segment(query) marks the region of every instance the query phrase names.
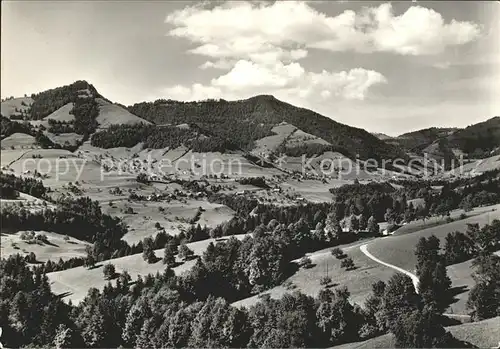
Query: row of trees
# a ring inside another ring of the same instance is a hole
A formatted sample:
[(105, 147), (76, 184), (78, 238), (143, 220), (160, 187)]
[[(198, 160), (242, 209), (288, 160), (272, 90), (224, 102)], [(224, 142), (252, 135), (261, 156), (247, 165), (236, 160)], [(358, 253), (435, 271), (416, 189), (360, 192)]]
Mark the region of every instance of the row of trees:
[(103, 148), (124, 147), (132, 147), (140, 142), (144, 142), (144, 146), (148, 148), (176, 148), (197, 136), (196, 132), (189, 128), (181, 128), (173, 126), (169, 127), (161, 127), (139, 123), (134, 125), (112, 125), (105, 130), (100, 131), (93, 135), (90, 143), (94, 146)]
[(79, 97), (74, 100), (73, 107), (70, 113), (74, 115), (75, 118), (73, 124), (74, 132), (81, 135), (84, 135), (84, 139), (88, 139), (89, 135), (95, 132), (98, 126), (97, 120), (96, 120), (99, 114), (99, 108), (97, 103), (94, 97), (87, 96), (89, 97)]
[(481, 253), (492, 253), (500, 248), (500, 220), (495, 219), (491, 224), (487, 224), (480, 228), (478, 223), (471, 223), (467, 224), (467, 229), (465, 234), (457, 231), (447, 234), (445, 242), (445, 251), (446, 263), (449, 265), (463, 262), (472, 258), (476, 257)]
[[(366, 219), (373, 215), (377, 221), (386, 221), (393, 223), (407, 222), (417, 219), (425, 219), (431, 215), (447, 215), (451, 210), (462, 208), (468, 211), (474, 207), (495, 204), (500, 202), (500, 170), (493, 170), (473, 178), (461, 179), (448, 183), (437, 183), (430, 181), (399, 181), (397, 189), (389, 183), (373, 183), (363, 184), (357, 183), (330, 189), (334, 197), (335, 205), (334, 210), (339, 221), (346, 217), (363, 215)], [(422, 204), (414, 204), (408, 201), (421, 198)], [(440, 184), (441, 188), (435, 186)]]
[(200, 130), (196, 125), (192, 125), (187, 128), (183, 128), (175, 126), (164, 126), (148, 125), (141, 123), (133, 125), (112, 125), (107, 129), (96, 133), (91, 139), (92, 145), (103, 148), (124, 147), (132, 147), (142, 141), (145, 147), (154, 149), (167, 148), (176, 148), (182, 145), (188, 146), (195, 152), (224, 152), (238, 149), (237, 145), (223, 138), (213, 135), (207, 137), (207, 133)]
[(466, 235), (456, 232), (448, 234), (445, 241), (444, 252), (440, 254), (440, 240), (434, 236), (420, 239), (416, 247), (417, 264), (416, 268), (419, 279), (419, 293), (426, 305), (434, 312), (441, 313), (451, 304), (453, 298), (449, 291), (451, 283), (446, 271), (446, 265), (462, 262), (474, 258), (472, 265), (475, 270), (472, 276), (476, 283), (470, 292), (467, 302), (467, 306), (474, 321), (500, 316), (500, 281), (498, 277), (500, 270), (500, 257), (492, 253), (500, 248), (500, 221), (496, 220), (480, 228), (478, 224), (468, 224)]
[(304, 155), (307, 157), (311, 157), (320, 155), (326, 152), (338, 152), (348, 157), (353, 158), (353, 154), (350, 154), (349, 150), (342, 147), (329, 144), (317, 143), (303, 143), (303, 144), (291, 146), (287, 146), (284, 144), (282, 144), (276, 149), (275, 154), (284, 154), (288, 156), (295, 157), (300, 157)]
[(38, 198), (46, 199), (47, 188), (45, 188), (42, 182), (33, 178), (25, 177), (18, 177), (11, 174), (0, 172), (0, 197), (9, 199), (17, 197), (17, 192), (22, 192)]
[[(2, 342), (9, 347), (53, 345), (58, 348), (81, 347), (194, 347), (204, 346), (217, 347), (325, 347), (366, 339), (389, 332), (393, 333), (398, 347), (461, 347), (465, 343), (458, 343), (443, 327), (439, 310), (429, 297), (417, 294), (410, 278), (402, 274), (396, 274), (386, 283), (379, 281), (373, 285), (373, 291), (363, 308), (350, 302), (348, 289), (339, 286), (335, 291), (325, 288), (314, 298), (295, 292), (276, 300), (265, 297), (248, 309), (232, 307), (229, 303), (234, 299), (229, 289), (225, 291), (224, 275), (236, 273), (231, 268), (241, 263), (252, 264), (251, 280), (266, 277), (258, 270), (266, 264), (258, 257), (259, 253), (266, 254), (265, 244), (269, 238), (262, 236), (259, 244), (249, 244), (249, 240), (241, 242), (233, 238), (226, 242), (211, 245), (190, 271), (178, 277), (167, 267), (164, 273), (139, 278), (132, 285), (130, 276), (125, 272), (117, 276), (112, 267), (106, 267), (107, 278), (116, 278), (116, 285), (107, 284), (102, 292), (92, 288), (77, 307), (63, 305), (59, 298), (52, 294), (46, 278), (37, 268), (30, 270), (22, 257), (12, 256), (0, 262), (0, 316), (3, 326)], [(435, 258), (434, 248), (428, 253), (417, 248), (422, 277)], [(437, 288), (436, 280), (431, 280), (419, 289), (423, 294)], [(245, 261), (239, 257), (239, 250), (247, 250), (249, 260)], [(421, 244), (426, 247), (434, 245), (431, 240)], [(245, 287), (238, 283), (232, 286)]]
[(62, 121), (51, 119), (48, 120), (49, 128), (48, 126), (48, 131), (55, 134), (66, 133), (70, 133), (74, 132), (74, 128), (73, 121)]
[(31, 230), (45, 230), (68, 235), (78, 239), (94, 243), (94, 249), (97, 260), (109, 259), (115, 251), (125, 249), (127, 245), (125, 241), (121, 240), (127, 230), (122, 221), (118, 218), (112, 217), (106, 214), (102, 213), (99, 203), (86, 197), (74, 199), (66, 198), (61, 199), (57, 202), (58, 206), (56, 209), (45, 209), (41, 211), (31, 212), (23, 208), (19, 209), (11, 206), (3, 208), (0, 213), (0, 217), (2, 222), (2, 229), (8, 231)]
[(11, 121), (8, 117), (1, 116), (0, 129), (1, 140), (2, 139), (11, 135), (15, 133), (24, 133), (30, 135), (34, 135), (34, 131), (32, 126), (27, 122), (19, 123), (21, 122)]

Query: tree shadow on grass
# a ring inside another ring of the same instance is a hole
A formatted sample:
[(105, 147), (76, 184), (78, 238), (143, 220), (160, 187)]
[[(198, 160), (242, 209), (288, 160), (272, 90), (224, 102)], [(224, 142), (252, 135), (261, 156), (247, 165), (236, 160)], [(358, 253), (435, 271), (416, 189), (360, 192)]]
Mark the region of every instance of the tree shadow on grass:
[(60, 299), (67, 297), (73, 294), (73, 292), (71, 292), (67, 291), (69, 292), (64, 292), (56, 296)]
[(447, 298), (447, 305), (448, 307), (453, 304), (459, 301), (459, 299), (455, 297), (457, 296), (468, 291), (469, 291), (469, 289), (467, 285), (464, 285), (460, 286), (456, 286), (449, 289), (446, 296)]
[(340, 284), (334, 282), (330, 282), (330, 283), (324, 286), (324, 287), (328, 289), (336, 287), (340, 285)]
[(96, 264), (92, 266), (86, 269), (91, 270), (97, 269), (103, 267), (104, 264)]
[(55, 247), (59, 247), (60, 246), (48, 240), (46, 240), (42, 242), (44, 243), (44, 244)]

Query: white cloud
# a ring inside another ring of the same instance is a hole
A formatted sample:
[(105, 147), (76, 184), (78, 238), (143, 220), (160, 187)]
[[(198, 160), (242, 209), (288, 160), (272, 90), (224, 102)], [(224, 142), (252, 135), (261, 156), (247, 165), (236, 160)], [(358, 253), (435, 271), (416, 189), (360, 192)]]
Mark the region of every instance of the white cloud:
[(164, 95), (168, 98), (176, 100), (184, 100), (188, 101), (193, 100), (205, 100), (211, 98), (220, 98), (222, 93), (221, 89), (211, 86), (206, 86), (198, 83), (194, 83), (191, 87), (187, 87), (179, 85), (174, 86), (166, 88), (162, 91), (162, 95)]
[(174, 12), (166, 18), (166, 22), (174, 26), (168, 35), (188, 39), (198, 45), (191, 53), (217, 58), (232, 58), (270, 61), (272, 59), (287, 62), (302, 58), (307, 55), (307, 47), (332, 51), (381, 52), (390, 52), (405, 55), (421, 55), (436, 54), (451, 46), (462, 45), (473, 41), (479, 37), (481, 29), (476, 23), (452, 20), (448, 24), (438, 12), (415, 4), (399, 16), (394, 14), (391, 4), (382, 4), (375, 8), (367, 8), (357, 13), (347, 10), (336, 16), (329, 16), (314, 9), (307, 2), (284, 1), (272, 2), (232, 2), (209, 8), (197, 5)]
[(306, 71), (299, 63), (284, 64), (280, 62), (273, 65), (256, 63), (248, 60), (239, 60), (232, 69), (225, 74), (211, 80), (210, 85), (194, 84), (190, 87), (178, 86), (168, 88), (164, 91), (168, 98), (173, 98), (187, 100), (197, 100), (209, 98), (242, 99), (258, 94), (273, 94), (280, 98), (284, 98), (302, 105), (307, 102), (329, 99), (336, 100), (364, 100), (368, 94), (371, 87), (385, 83), (386, 79), (383, 75), (375, 71), (357, 68), (348, 71), (332, 72), (324, 70), (318, 73)]
[(306, 73), (299, 63), (292, 63), (285, 65), (280, 62), (271, 67), (266, 65), (262, 65), (250, 61), (240, 60), (235, 65), (228, 73), (212, 80), (212, 85), (220, 87), (224, 87), (231, 90), (240, 90), (258, 88), (284, 88), (293, 84)]
[(200, 64), (199, 68), (204, 70), (207, 69), (213, 69), (228, 70), (232, 67), (234, 63), (228, 60), (220, 59), (221, 60), (213, 61), (207, 61), (201, 65)]

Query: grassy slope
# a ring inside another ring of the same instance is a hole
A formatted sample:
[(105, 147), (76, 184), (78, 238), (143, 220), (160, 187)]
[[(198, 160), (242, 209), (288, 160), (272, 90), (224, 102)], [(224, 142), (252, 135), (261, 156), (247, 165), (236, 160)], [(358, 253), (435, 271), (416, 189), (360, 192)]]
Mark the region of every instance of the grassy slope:
[[(19, 114), (19, 112), (16, 112), (15, 109), (21, 110), (25, 110), (29, 109), (29, 105), (33, 104), (33, 99), (30, 97), (19, 97), (21, 98), (16, 98), (2, 102), (1, 103), (1, 114), (6, 117), (10, 118), (10, 116), (15, 114)], [(24, 102), (26, 105), (24, 106), (20, 103)]]
[[(434, 235), (441, 239), (443, 247), (445, 236), (451, 232), (458, 231), (465, 232), (466, 228), (466, 223), (478, 223), (482, 226), (492, 220), (500, 218), (500, 205), (489, 206), (489, 210), (484, 208), (480, 209), (483, 213), (466, 219), (425, 229), (412, 233), (402, 234), (398, 231), (398, 235), (394, 235), (383, 239), (379, 239), (371, 243), (368, 249), (375, 257), (379, 258), (385, 262), (401, 267), (409, 271), (413, 271), (415, 267), (416, 259), (414, 255), (414, 248), (418, 241), (422, 237), (427, 237)], [(490, 210), (495, 209), (495, 211)]]
[[(342, 248), (353, 260), (357, 269), (350, 271), (346, 271), (340, 267), (340, 261), (330, 255), (329, 249), (315, 252), (309, 255), (314, 264), (312, 268), (298, 271), (287, 280), (295, 285), (295, 289), (312, 296), (316, 295), (322, 287), (319, 283), (320, 279), (325, 275), (328, 264), (328, 276), (332, 278), (332, 284), (337, 285), (347, 286), (351, 294), (351, 301), (362, 305), (371, 292), (371, 285), (378, 280), (387, 281), (395, 273), (394, 269), (381, 265), (367, 257), (359, 250), (359, 246), (368, 241), (354, 243)], [(465, 230), (466, 223), (478, 221), (483, 223), (487, 222), (487, 210), (491, 210), (491, 206), (486, 208), (477, 208), (475, 213), (484, 212), (474, 217), (436, 227), (419, 230), (418, 225), (414, 229), (412, 234), (409, 229), (401, 235), (375, 239), (368, 242), (369, 252), (384, 261), (414, 271), (414, 246), (421, 236), (429, 236), (433, 234), (443, 238), (450, 231)], [(469, 263), (449, 267), (449, 274), (452, 279), (453, 287), (465, 286), (469, 288), (474, 284), (470, 274)], [(453, 304), (450, 310), (458, 314), (465, 313), (465, 301), (468, 293), (462, 293), (457, 296), (458, 302)], [(263, 293), (268, 293), (274, 298), (278, 298), (293, 289), (288, 290), (283, 286), (278, 286)], [(238, 306), (248, 306), (254, 304), (258, 301), (258, 295), (233, 303)], [(400, 262), (393, 262), (395, 257), (400, 258)], [(494, 207), (500, 208), (500, 204)], [(499, 214), (498, 210), (493, 213)], [(456, 212), (457, 217), (460, 212)], [(491, 214), (491, 219), (495, 218)]]
[(74, 120), (75, 119), (74, 115), (70, 114), (70, 112), (73, 108), (73, 103), (68, 103), (63, 106), (54, 112), (42, 119), (43, 121), (47, 121), (45, 125), (46, 126), (48, 125), (48, 121), (50, 119), (54, 120), (59, 121), (69, 122)]
[[(66, 301), (71, 300), (74, 304), (80, 302), (86, 295), (89, 288), (93, 287), (101, 289), (109, 282), (104, 279), (102, 268), (107, 262), (103, 262), (98, 264), (94, 269), (89, 270), (84, 267), (79, 267), (57, 272), (47, 274), (51, 285), (52, 291), (56, 294), (62, 295)], [(143, 260), (142, 254), (138, 254), (110, 260), (108, 261), (115, 266), (118, 273), (122, 272), (126, 270), (131, 276), (134, 281), (138, 275), (143, 275), (161, 273), (165, 270), (165, 266), (161, 260), (153, 264), (149, 264)], [(210, 242), (215, 242), (214, 238), (202, 241), (194, 242), (187, 245), (194, 251), (195, 255), (202, 255)], [(191, 260), (180, 265), (173, 269), (178, 275), (188, 270), (195, 264), (195, 260)], [(163, 249), (155, 250), (156, 257), (163, 258)], [(242, 234), (234, 236), (242, 240), (246, 235)]]
[(143, 119), (131, 113), (125, 109), (117, 105), (111, 103), (101, 98), (95, 98), (99, 106), (99, 115), (96, 119), (100, 126), (100, 128), (106, 128), (114, 124), (134, 124), (141, 123), (150, 124), (150, 122)]
[[(119, 217), (129, 226), (129, 232), (122, 238), (130, 244), (136, 243), (148, 236), (155, 236), (158, 231), (154, 226), (157, 221), (164, 228), (168, 234), (175, 235), (179, 233), (183, 229), (187, 229), (190, 224), (188, 223), (195, 215), (199, 206), (205, 210), (196, 223), (202, 226), (206, 225), (212, 227), (229, 220), (235, 215), (234, 211), (223, 205), (208, 202), (204, 200), (186, 200), (186, 202), (174, 201), (168, 202), (129, 202), (123, 200), (109, 200), (114, 202), (113, 208), (102, 201), (103, 211), (111, 215)], [(126, 206), (130, 207), (134, 210), (134, 214), (126, 214), (121, 211)], [(162, 212), (158, 211), (161, 206), (165, 210)]]
[(36, 234), (45, 234), (48, 239), (48, 243), (30, 244), (24, 241), (19, 237), (23, 232), (18, 232), (14, 234), (1, 234), (1, 257), (6, 258), (10, 255), (19, 253), (23, 256), (28, 254), (33, 251), (37, 257), (37, 261), (44, 262), (50, 260), (57, 262), (60, 258), (64, 259), (68, 259), (72, 257), (85, 257), (85, 247), (88, 243), (74, 238), (64, 239), (64, 235), (43, 231), (35, 231)]
[(19, 149), (34, 148), (36, 145), (35, 138), (30, 135), (22, 133), (15, 133), (1, 140), (1, 149), (11, 149), (13, 146), (15, 149)]
[[(444, 246), (444, 239), (448, 233), (456, 231), (465, 232), (467, 223), (478, 223), (482, 226), (492, 220), (500, 218), (499, 205), (475, 209), (479, 214), (466, 219), (454, 222), (416, 231), (412, 233), (408, 231), (402, 233), (398, 231), (400, 235), (396, 235), (377, 240), (368, 245), (368, 251), (376, 257), (386, 262), (402, 268), (415, 274), (415, 269), (416, 259), (414, 253), (415, 246), (421, 237), (427, 237), (434, 235), (441, 239), (441, 246)], [(455, 297), (455, 302), (451, 304), (447, 312), (457, 314), (467, 314), (466, 303), (468, 297), (468, 293), (475, 283), (471, 276), (473, 271), (470, 267), (471, 261), (461, 263), (447, 267), (449, 277), (452, 281), (452, 287), (458, 291)], [(493, 207), (497, 209), (493, 213), (490, 209)]]
[[(300, 269), (286, 281), (295, 285), (293, 289), (287, 289), (283, 286), (278, 286), (262, 293), (266, 294), (270, 294), (272, 298), (281, 298), (285, 293), (297, 290), (315, 297), (324, 286), (321, 286), (319, 282), (322, 277), (326, 276), (328, 267), (328, 275), (332, 280), (331, 287), (343, 286), (347, 286), (351, 294), (351, 300), (356, 303), (363, 304), (366, 298), (371, 292), (371, 287), (373, 283), (379, 280), (387, 281), (395, 272), (390, 268), (380, 265), (366, 256), (359, 250), (359, 246), (367, 242), (363, 241), (340, 247), (353, 259), (357, 269), (350, 271), (346, 271), (340, 267), (341, 261), (332, 256), (329, 249), (327, 249), (308, 254), (312, 261), (314, 266), (308, 269)], [(236, 306), (249, 306), (255, 304), (259, 300), (258, 296), (254, 296), (234, 303), (232, 304)]]
[[(454, 337), (460, 340), (469, 342), (479, 348), (493, 348), (497, 347), (500, 340), (500, 317), (489, 319), (473, 323), (467, 323), (455, 326), (449, 327), (447, 329)], [(336, 349), (356, 349), (389, 348), (394, 348), (395, 344), (393, 336), (388, 334), (362, 342), (345, 344), (333, 347)]]

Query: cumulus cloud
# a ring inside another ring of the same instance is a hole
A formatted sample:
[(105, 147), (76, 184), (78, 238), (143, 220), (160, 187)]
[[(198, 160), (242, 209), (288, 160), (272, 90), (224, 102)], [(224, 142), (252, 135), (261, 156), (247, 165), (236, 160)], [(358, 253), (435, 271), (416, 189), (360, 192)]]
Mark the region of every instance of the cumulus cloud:
[(390, 3), (372, 7), (366, 7), (358, 11), (346, 10), (336, 15), (328, 15), (313, 8), (308, 2), (290, 1), (278, 1), (274, 2), (256, 1), (249, 2), (235, 1), (223, 3), (204, 3), (186, 7), (168, 15), (165, 22), (172, 26), (167, 35), (188, 40), (194, 45), (188, 53), (208, 58), (199, 68), (222, 70), (223, 72), (206, 83), (171, 87), (163, 91), (172, 98), (195, 100), (210, 98), (236, 99), (249, 97), (256, 94), (272, 94), (290, 101), (320, 102), (334, 100), (365, 100), (373, 87), (387, 82), (386, 77), (379, 72), (362, 68), (349, 69), (342, 71), (309, 71), (299, 62), (313, 53), (311, 49), (332, 52), (356, 52), (366, 54), (376, 52), (388, 52), (393, 54), (418, 56), (439, 54), (447, 48), (472, 42), (480, 36), (481, 28), (475, 23), (455, 20), (445, 21), (441, 14), (431, 9), (415, 4), (402, 13), (396, 15)]
[(164, 91), (169, 98), (188, 100), (199, 100), (209, 98), (216, 98), (235, 99), (246, 98), (258, 94), (272, 94), (289, 100), (293, 100), (301, 104), (299, 100), (306, 100), (310, 101), (331, 99), (364, 100), (368, 94), (370, 88), (386, 82), (386, 78), (378, 72), (361, 68), (352, 69), (348, 71), (332, 72), (324, 70), (318, 73), (306, 71), (298, 62), (286, 64), (278, 62), (273, 65), (256, 63), (248, 60), (239, 60), (229, 72), (211, 80), (208, 85), (196, 84), (189, 86), (177, 86), (169, 88)]
[(440, 53), (448, 47), (466, 44), (480, 37), (481, 28), (473, 22), (451, 20), (447, 24), (439, 12), (417, 5), (412, 6), (399, 16), (394, 14), (391, 4), (387, 3), (373, 8), (365, 8), (357, 13), (351, 10), (347, 10), (335, 16), (329, 16), (314, 9), (306, 2), (285, 1), (267, 2), (241, 2), (235, 1), (209, 8), (204, 5), (194, 5), (175, 12), (167, 16), (166, 22), (174, 26), (168, 34), (175, 37), (185, 38), (198, 45), (190, 53), (217, 58), (248, 58), (267, 61), (272, 59), (287, 62), (303, 58), (307, 55), (307, 49), (312, 48), (333, 51), (353, 51), (365, 53), (376, 52), (390, 52), (403, 55), (426, 55)]

